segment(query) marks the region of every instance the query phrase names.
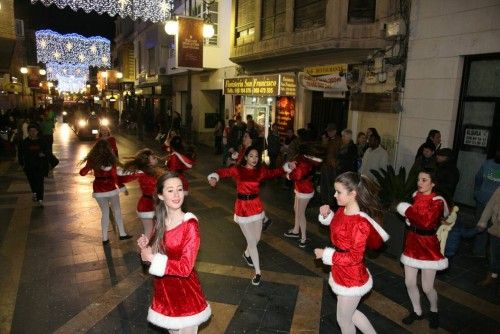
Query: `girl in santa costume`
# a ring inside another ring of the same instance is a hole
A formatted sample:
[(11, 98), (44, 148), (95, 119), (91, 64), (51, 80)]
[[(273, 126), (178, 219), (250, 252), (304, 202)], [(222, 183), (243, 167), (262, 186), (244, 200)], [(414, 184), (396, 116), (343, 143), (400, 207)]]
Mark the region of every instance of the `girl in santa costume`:
[(141, 257), (143, 261), (150, 262), (149, 273), (154, 275), (153, 292), (152, 302), (147, 315), (148, 321), (157, 326), (168, 329), (171, 334), (196, 334), (200, 324), (208, 320), (211, 315), (211, 309), (206, 300), (197, 274), (194, 267), (200, 244), (200, 236), (197, 218), (191, 213), (184, 213), (181, 208), (184, 198), (182, 182), (174, 173), (168, 173), (161, 176), (158, 180), (156, 188), (155, 224), (152, 238), (143, 235), (136, 241), (141, 251)]
[(137, 204), (137, 214), (143, 225), (144, 229), (144, 234), (150, 239), (153, 228), (154, 206), (153, 196), (155, 192), (157, 178), (165, 172), (158, 167), (158, 159), (151, 149), (146, 148), (138, 151), (133, 159), (125, 163), (123, 169), (118, 168), (118, 179), (120, 183), (125, 183), (137, 180), (141, 188), (142, 194)]
[(165, 164), (168, 170), (172, 172), (176, 173), (183, 183), (184, 195), (187, 196), (189, 192), (189, 184), (184, 172), (192, 168), (194, 164), (194, 159), (187, 152), (182, 144), (182, 140), (180, 136), (174, 136), (170, 141), (170, 145), (171, 153), (167, 159)]
[(324, 264), (331, 265), (331, 271), (329, 279), (329, 285), (337, 296), (337, 321), (343, 334), (356, 334), (356, 327), (363, 333), (376, 333), (368, 318), (361, 312), (357, 308), (362, 296), (370, 291), (373, 284), (372, 277), (364, 262), (364, 256), (366, 247), (373, 249), (379, 248), (389, 237), (380, 225), (381, 211), (377, 198), (378, 188), (368, 177), (351, 172), (346, 172), (337, 177), (334, 184), (336, 200), (339, 206), (334, 215), (328, 204), (320, 207), (319, 221), (325, 225), (330, 225), (330, 239), (333, 246), (322, 249), (315, 249), (316, 258), (321, 258)]
[(110, 145), (113, 152), (118, 159), (118, 150), (116, 142), (116, 140), (111, 134), (109, 127), (105, 126), (100, 126), (98, 132), (98, 140), (103, 139), (107, 141)]
[(162, 151), (168, 154), (168, 155), (172, 153), (171, 150), (170, 141), (171, 143), (172, 138), (178, 136), (178, 134), (175, 129), (170, 129), (166, 137), (164, 142), (161, 147)]
[(120, 188), (117, 186), (118, 182), (116, 169), (117, 159), (113, 152), (107, 140), (98, 140), (88, 154), (82, 161), (85, 165), (79, 172), (81, 176), (85, 176), (92, 170), (95, 178), (93, 185), (93, 196), (96, 200), (101, 210), (102, 243), (105, 245), (109, 244), (108, 236), (109, 218), (109, 209), (111, 205), (114, 219), (118, 227), (120, 236), (119, 239), (124, 240), (132, 238), (125, 231), (122, 219), (119, 197), (120, 190), (126, 191), (126, 188)]
[[(264, 217), (263, 206), (259, 196), (260, 184), (263, 180), (278, 177), (284, 174), (284, 168), (270, 169), (261, 165), (261, 154), (257, 148), (253, 146), (249, 146), (245, 152), (241, 164), (234, 166), (219, 169), (216, 173), (212, 173), (207, 177), (210, 185), (215, 187), (220, 178), (231, 177), (235, 178), (237, 193), (237, 198), (235, 204), (234, 220), (240, 227), (247, 242), (247, 247), (242, 256), (246, 261), (248, 265), (255, 268), (255, 275), (252, 280), (252, 285), (259, 285), (261, 280), (261, 275), (257, 245), (260, 239), (262, 230), (262, 224)], [(295, 167), (291, 163), (291, 168)]]
[(412, 205), (408, 203), (400, 203), (397, 207), (398, 212), (406, 218), (406, 233), (403, 253), (400, 260), (404, 265), (406, 287), (414, 310), (401, 321), (405, 324), (410, 324), (423, 318), (419, 290), (417, 286), (417, 273), (421, 270), (422, 289), (430, 302), (429, 328), (439, 328), (439, 322), (437, 300), (437, 293), (433, 286), (437, 270), (442, 270), (448, 267), (448, 259), (443, 256), (440, 250), (440, 244), (437, 237), (436, 232), (442, 218), (448, 216), (448, 207), (443, 197), (437, 196), (433, 189), (435, 185), (435, 175), (432, 169), (424, 169), (418, 176), (417, 186), (418, 190), (414, 195)]
[(284, 236), (288, 238), (300, 238), (299, 243), (299, 247), (304, 248), (306, 244), (307, 237), (306, 232), (306, 225), (307, 223), (305, 213), (308, 203), (314, 195), (314, 188), (312, 178), (315, 170), (315, 166), (319, 165), (322, 161), (322, 159), (308, 154), (311, 150), (311, 144), (303, 144), (299, 146), (299, 156), (296, 161), (296, 168), (287, 174), (287, 179), (294, 181), (295, 199), (294, 205), (295, 221), (294, 228), (284, 233)]

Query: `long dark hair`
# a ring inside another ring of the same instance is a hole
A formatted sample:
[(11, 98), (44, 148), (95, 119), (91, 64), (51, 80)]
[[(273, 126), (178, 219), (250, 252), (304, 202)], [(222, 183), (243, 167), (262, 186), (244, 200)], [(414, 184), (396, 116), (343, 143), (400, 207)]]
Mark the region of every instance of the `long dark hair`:
[(434, 143), (433, 140), (434, 136), (439, 133), (440, 133), (440, 131), (435, 129), (431, 129), (428, 134), (427, 139), (426, 137), (426, 142), (429, 142)]
[(102, 166), (106, 167), (116, 165), (118, 161), (108, 141), (103, 139), (97, 141), (85, 158), (79, 164), (83, 164), (87, 161), (92, 169), (98, 169)]
[(356, 201), (361, 211), (366, 213), (382, 226), (382, 209), (379, 200), (378, 194), (380, 189), (378, 185), (369, 178), (363, 175), (359, 175), (358, 173), (350, 172), (346, 172), (336, 177), (335, 183), (341, 183), (349, 192), (356, 191)]
[(125, 171), (136, 172), (141, 171), (151, 176), (159, 177), (162, 174), (161, 169), (150, 165), (149, 157), (154, 155), (154, 153), (150, 148), (146, 148), (141, 150), (136, 153), (133, 159), (126, 162), (123, 167)]
[(163, 194), (164, 183), (169, 179), (174, 178), (178, 178), (178, 175), (175, 173), (169, 172), (164, 174), (158, 178), (156, 186), (156, 195), (154, 196), (155, 202), (155, 208), (154, 225), (153, 234), (149, 243), (152, 248), (153, 253), (158, 253), (165, 254), (165, 250), (162, 246), (162, 243), (166, 229), (166, 224), (165, 222), (167, 213), (167, 209), (163, 201), (157, 196)]
[(247, 162), (246, 157), (249, 155), (250, 151), (255, 150), (257, 151), (258, 159), (258, 161), (255, 167), (255, 168), (259, 168), (261, 165), (261, 151), (257, 146), (251, 145), (245, 149), (244, 153), (244, 157), (240, 160), (239, 165), (242, 166), (246, 166)]

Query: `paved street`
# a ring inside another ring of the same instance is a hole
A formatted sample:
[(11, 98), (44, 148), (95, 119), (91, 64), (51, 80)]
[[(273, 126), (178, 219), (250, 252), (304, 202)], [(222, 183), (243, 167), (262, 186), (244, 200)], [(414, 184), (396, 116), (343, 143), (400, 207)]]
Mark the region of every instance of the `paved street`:
[[(111, 230), (109, 248), (101, 245), (100, 210), (91, 195), (93, 178), (78, 176), (78, 161), (86, 155), (93, 142), (79, 142), (67, 125), (58, 126), (55, 136), (54, 151), (61, 161), (52, 179), (46, 179), (45, 208), (34, 206), (28, 184), (20, 168), (12, 161), (0, 161), (0, 318), (0, 333), (161, 333), (147, 323), (146, 316), (151, 294), (151, 277), (143, 274), (134, 240), (119, 241), (117, 231)], [(202, 242), (197, 264), (197, 269), (214, 316), (199, 332), (205, 333), (340, 333), (335, 320), (336, 302), (326, 280), (328, 269), (313, 259), (313, 247), (328, 245), (328, 230), (320, 226), (315, 219), (314, 202), (308, 212), (310, 244), (304, 249), (299, 248), (296, 241), (287, 240), (281, 236), (293, 223), (293, 191), (283, 189), (281, 180), (268, 181), (261, 191), (266, 210), (274, 222), (259, 245), (263, 274), (263, 283), (257, 287), (251, 285), (252, 269), (246, 266), (241, 256), (245, 246), (245, 241), (237, 225), (232, 222), (235, 193), (232, 181), (224, 180), (213, 190), (207, 185), (206, 175), (220, 165), (220, 156), (213, 155), (211, 148), (197, 147), (198, 163), (188, 175), (191, 187), (186, 207), (199, 218)], [(486, 260), (469, 257), (469, 251), (465, 243), (459, 255), (451, 261), (450, 269), (438, 275), (436, 285), (439, 296), (441, 328), (430, 332), (426, 319), (407, 327), (399, 321), (407, 314), (409, 303), (405, 288), (402, 268), (396, 259), (386, 254), (369, 254), (367, 262), (374, 279), (374, 289), (363, 301), (360, 308), (372, 322), (379, 333), (500, 333), (500, 299), (494, 295), (494, 288), (477, 287), (474, 283), (483, 278), (487, 269)], [(122, 211), (127, 233), (139, 236), (142, 226), (135, 213), (140, 190), (135, 182), (128, 185), (130, 195), (121, 197)], [(116, 135), (121, 158), (129, 156), (147, 144), (139, 143), (132, 135)]]

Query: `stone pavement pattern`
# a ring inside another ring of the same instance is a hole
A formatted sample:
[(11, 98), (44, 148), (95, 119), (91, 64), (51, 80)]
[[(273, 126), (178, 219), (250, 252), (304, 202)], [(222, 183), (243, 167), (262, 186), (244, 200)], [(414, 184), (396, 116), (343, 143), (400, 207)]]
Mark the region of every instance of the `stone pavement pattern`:
[[(85, 156), (93, 143), (78, 141), (66, 125), (61, 125), (56, 132), (54, 150), (61, 162), (55, 171), (53, 179), (46, 179), (45, 208), (39, 208), (32, 203), (28, 185), (22, 172), (13, 161), (0, 161), (0, 333), (161, 333), (145, 321), (151, 295), (151, 277), (142, 273), (134, 239), (120, 242), (116, 231), (110, 227), (110, 247), (103, 247), (101, 243), (100, 212), (92, 196), (92, 177), (79, 177), (77, 162)], [(328, 230), (315, 221), (316, 210), (314, 201), (310, 204), (308, 229), (309, 243), (305, 249), (298, 248), (297, 241), (284, 239), (281, 234), (293, 224), (293, 192), (283, 189), (281, 180), (268, 181), (261, 191), (266, 210), (274, 222), (259, 245), (264, 280), (258, 288), (249, 283), (254, 271), (240, 258), (246, 244), (240, 230), (232, 221), (235, 192), (232, 181), (224, 180), (213, 190), (208, 185), (205, 176), (219, 166), (220, 156), (213, 155), (210, 148), (198, 147), (198, 164), (189, 174), (190, 192), (186, 207), (199, 218), (202, 242), (196, 268), (213, 311), (213, 318), (200, 329), (200, 333), (341, 333), (335, 321), (336, 302), (326, 280), (328, 269), (313, 259), (313, 248), (328, 245)], [(386, 254), (368, 254), (367, 263), (374, 278), (374, 288), (360, 306), (379, 333), (496, 333), (500, 327), (500, 299), (494, 295), (494, 288), (477, 287), (474, 283), (484, 277), (487, 267), (486, 260), (468, 257), (466, 249), (451, 261), (451, 269), (438, 275), (436, 285), (439, 296), (441, 329), (430, 331), (425, 320), (409, 326), (400, 323), (410, 305), (404, 284), (403, 272), (398, 260)], [(121, 197), (122, 213), (128, 233), (137, 236), (141, 233), (141, 225), (134, 212), (140, 192), (137, 184), (131, 182), (128, 186), (131, 195)], [(145, 145), (129, 135), (117, 135), (120, 157), (130, 156)], [(154, 149), (158, 143), (147, 142)]]

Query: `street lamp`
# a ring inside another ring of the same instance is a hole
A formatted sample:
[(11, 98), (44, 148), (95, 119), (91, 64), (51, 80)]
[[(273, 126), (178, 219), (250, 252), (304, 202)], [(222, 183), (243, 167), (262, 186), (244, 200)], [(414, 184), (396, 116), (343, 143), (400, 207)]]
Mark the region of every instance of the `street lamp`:
[(28, 73), (28, 68), (26, 67), (21, 67), (20, 70), (21, 73), (25, 75)]
[(43, 76), (46, 75), (46, 70), (44, 69), (40, 69), (39, 72), (39, 74)]

